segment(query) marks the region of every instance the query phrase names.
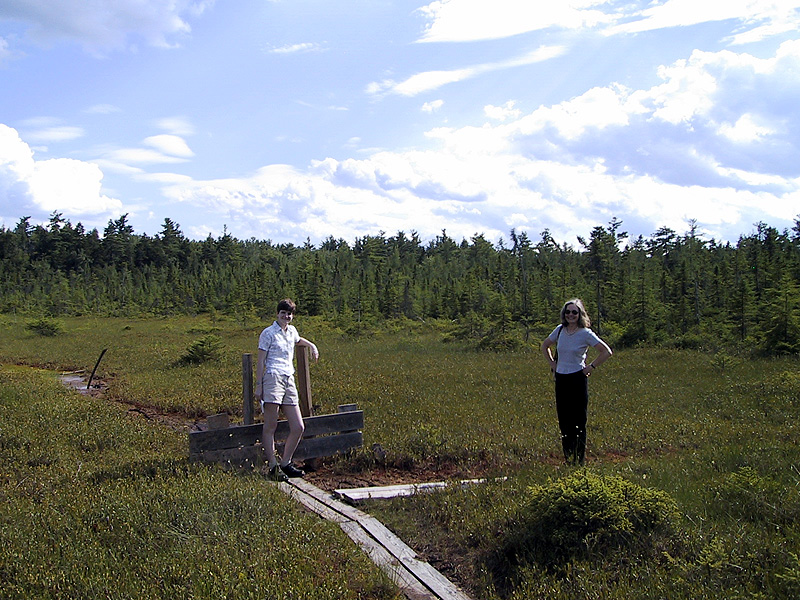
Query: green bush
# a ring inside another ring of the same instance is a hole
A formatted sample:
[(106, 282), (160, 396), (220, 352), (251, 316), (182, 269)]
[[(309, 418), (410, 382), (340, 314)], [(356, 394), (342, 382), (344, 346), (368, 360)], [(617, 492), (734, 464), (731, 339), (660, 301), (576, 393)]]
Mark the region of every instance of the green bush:
[(524, 344), (522, 340), (511, 333), (507, 332), (501, 332), (493, 331), (481, 337), (477, 345), (477, 349), (481, 350), (499, 352), (503, 352), (519, 350)]
[(208, 334), (197, 340), (191, 343), (184, 354), (181, 357), (180, 362), (191, 364), (199, 364), (214, 360), (218, 360), (221, 357), (224, 350), (224, 346), (220, 337), (213, 334)]
[(41, 317), (27, 323), (25, 328), (41, 336), (54, 336), (61, 333), (63, 327), (59, 321), (49, 317)]
[(587, 470), (578, 470), (559, 480), (529, 488), (529, 497), (505, 533), (498, 536), (497, 557), (499, 566), (508, 565), (511, 569), (531, 562), (545, 566), (565, 561), (572, 557), (585, 556), (590, 552), (603, 552), (632, 545), (653, 543), (652, 533), (669, 533), (679, 517), (678, 505), (666, 492), (641, 487), (618, 476), (602, 476)]

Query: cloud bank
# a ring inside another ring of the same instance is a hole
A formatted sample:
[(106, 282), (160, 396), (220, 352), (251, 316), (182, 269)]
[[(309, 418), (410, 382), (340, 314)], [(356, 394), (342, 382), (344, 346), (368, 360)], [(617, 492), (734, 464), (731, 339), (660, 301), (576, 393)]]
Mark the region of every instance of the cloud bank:
[(574, 240), (576, 231), (586, 231), (617, 216), (628, 221), (646, 235), (664, 226), (683, 232), (694, 219), (706, 234), (722, 240), (733, 230), (743, 234), (759, 219), (789, 221), (800, 213), (800, 164), (791, 157), (798, 157), (797, 80), (790, 75), (800, 69), (800, 42), (785, 42), (771, 59), (730, 52), (695, 52), (690, 58), (659, 69), (661, 83), (647, 90), (632, 90), (619, 86), (592, 89), (571, 100), (523, 114), (512, 105), (485, 108), (492, 121), (471, 127), (433, 129), (427, 136), (438, 145), (434, 149), (377, 153), (364, 160), (321, 160), (303, 171), (281, 166), (267, 167), (247, 180), (199, 181), (166, 189), (170, 199), (213, 207), (232, 221), (258, 224), (251, 231), (295, 239), (307, 236), (318, 240), (332, 234), (349, 238), (365, 231), (413, 230), (432, 238), (445, 222), (451, 235), (466, 237), (482, 232), (495, 239), (507, 235), (511, 228), (536, 235), (546, 228), (563, 239)]

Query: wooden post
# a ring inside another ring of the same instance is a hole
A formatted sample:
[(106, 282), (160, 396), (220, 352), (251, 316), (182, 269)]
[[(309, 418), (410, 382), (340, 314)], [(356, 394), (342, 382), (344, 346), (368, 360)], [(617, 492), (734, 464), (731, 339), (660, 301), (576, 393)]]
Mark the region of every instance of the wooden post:
[(252, 358), (252, 354), (244, 353), (242, 359), (242, 371), (243, 393), (243, 421), (244, 425), (250, 425), (254, 423), (253, 396), (253, 381)]
[(312, 403), (308, 354), (308, 349), (304, 346), (300, 346), (296, 348), (297, 368), (297, 375), (296, 382), (298, 390), (300, 410), (303, 417), (310, 417), (312, 414)]

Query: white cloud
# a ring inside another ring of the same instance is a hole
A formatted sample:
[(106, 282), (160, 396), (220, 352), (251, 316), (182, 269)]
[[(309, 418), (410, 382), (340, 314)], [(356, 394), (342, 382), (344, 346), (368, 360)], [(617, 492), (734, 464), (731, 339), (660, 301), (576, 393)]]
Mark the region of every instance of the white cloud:
[(607, 34), (634, 33), (659, 29), (690, 26), (705, 23), (729, 20), (739, 20), (744, 30), (733, 37), (732, 41), (739, 43), (757, 41), (767, 36), (794, 30), (800, 25), (800, 0), (727, 0), (723, 2), (698, 2), (694, 0), (668, 0), (659, 4), (654, 4), (632, 16), (633, 20), (613, 26), (606, 31)]
[(187, 158), (194, 156), (194, 154), (184, 139), (176, 135), (162, 134), (160, 135), (150, 136), (143, 141), (144, 145), (149, 146), (164, 154), (176, 157)]
[(275, 54), (291, 54), (313, 52), (321, 51), (322, 47), (318, 44), (314, 43), (299, 43), (271, 48), (268, 52)]
[(508, 101), (504, 106), (498, 106), (488, 105), (484, 107), (484, 112), (486, 116), (494, 120), (500, 121), (504, 121), (508, 119), (514, 119), (519, 117), (522, 112), (518, 109), (514, 109), (515, 101)]
[(120, 174), (129, 176), (137, 179), (144, 174), (144, 170), (140, 167), (136, 167), (110, 158), (99, 158), (92, 160), (92, 163), (97, 165), (103, 172)]
[(190, 27), (183, 15), (199, 16), (212, 5), (213, 1), (173, 0), (105, 0), (99, 8), (97, 3), (83, 0), (62, 0), (56, 3), (49, 0), (4, 0), (0, 7), (0, 20), (12, 20), (28, 26), (27, 35), (37, 43), (48, 44), (63, 40), (76, 41), (92, 52), (123, 48), (127, 43), (143, 40), (150, 45), (165, 47), (172, 45), (171, 41), (189, 33)]
[(195, 133), (195, 129), (190, 120), (184, 117), (176, 116), (159, 119), (156, 124), (159, 128), (170, 134), (178, 136), (187, 136)]
[(617, 85), (593, 88), (570, 100), (523, 114), (514, 101), (484, 108), (489, 122), (479, 126), (433, 129), (426, 134), (434, 147), (424, 151), (376, 152), (364, 159), (314, 161), (305, 171), (281, 165), (267, 167), (245, 179), (181, 182), (166, 189), (167, 197), (215, 210), (222, 221), (245, 223), (251, 236), (322, 240), (329, 235), (353, 239), (370, 232), (415, 229), (424, 238), (432, 238), (444, 228), (456, 239), (483, 232), (490, 240), (506, 236), (511, 228), (537, 235), (547, 227), (557, 239), (572, 241), (577, 230), (585, 233), (616, 216), (632, 223), (646, 236), (664, 225), (682, 233), (694, 219), (703, 233), (722, 241), (731, 229), (740, 233), (757, 219), (792, 219), (798, 212), (800, 193), (794, 116), (800, 84), (793, 75), (800, 67), (800, 42), (786, 42), (769, 60), (731, 52), (695, 52), (690, 58), (659, 69), (661, 84), (640, 91)]
[[(194, 157), (194, 153), (181, 136), (172, 134), (160, 134), (146, 137), (142, 142), (142, 147), (116, 148), (105, 149), (93, 162), (105, 169), (118, 173), (131, 175), (138, 179), (143, 179), (142, 167), (149, 165), (164, 164), (177, 164), (184, 163)], [(159, 122), (162, 127), (176, 131), (187, 131), (192, 128), (185, 121), (174, 119), (166, 119)]]
[(120, 209), (122, 203), (117, 200), (103, 195), (101, 189), (103, 174), (96, 165), (72, 159), (59, 158), (36, 162), (34, 166), (34, 172), (29, 182), (31, 194), (35, 203), (48, 212), (56, 210), (63, 211), (69, 214), (98, 214)]
[(88, 114), (111, 114), (121, 112), (120, 108), (114, 105), (110, 104), (95, 104), (84, 111)]
[(161, 184), (173, 185), (178, 184), (191, 184), (192, 180), (189, 176), (172, 173), (142, 173), (137, 178), (138, 180), (151, 182)]
[(137, 148), (123, 148), (110, 151), (102, 158), (127, 165), (134, 164), (169, 164), (184, 163), (187, 159), (183, 157), (166, 154), (159, 149)]
[(719, 130), (720, 134), (737, 143), (747, 143), (754, 142), (769, 136), (776, 132), (772, 128), (758, 124), (756, 118), (752, 115), (748, 113), (741, 116), (734, 124), (724, 123), (721, 125)]
[(421, 111), (427, 113), (433, 113), (438, 111), (444, 105), (444, 101), (440, 99), (433, 101), (424, 103), (422, 107), (421, 106)]
[(2, 66), (6, 61), (10, 60), (12, 56), (12, 52), (9, 50), (9, 46), (7, 40), (1, 37), (0, 38), (0, 66)]
[(18, 218), (25, 212), (44, 214), (57, 210), (74, 215), (94, 215), (119, 211), (123, 204), (118, 200), (102, 194), (103, 173), (95, 164), (64, 158), (36, 161), (31, 150), (14, 129), (0, 124), (0, 215), (9, 220)]
[(415, 74), (403, 81), (385, 80), (381, 82), (372, 82), (366, 87), (366, 92), (371, 95), (378, 96), (388, 94), (396, 94), (406, 96), (415, 96), (419, 94), (437, 89), (445, 85), (469, 79), (485, 73), (533, 64), (551, 59), (563, 54), (565, 48), (561, 46), (544, 46), (535, 50), (508, 60), (490, 63), (486, 63), (453, 70), (435, 70)]
[(527, 115), (522, 116), (513, 126), (523, 136), (539, 135), (546, 130), (555, 131), (562, 140), (571, 140), (579, 138), (590, 129), (597, 131), (613, 126), (622, 127), (628, 124), (631, 116), (644, 111), (636, 103), (630, 102), (630, 91), (614, 85), (608, 88), (593, 88), (575, 98), (550, 107), (542, 107)]
[(554, 27), (569, 29), (592, 27), (610, 21), (610, 17), (594, 7), (604, 5), (604, 0), (557, 1), (539, 0), (494, 0), (490, 2), (483, 0), (438, 0), (420, 8), (418, 12), (428, 20), (421, 42), (464, 42), (504, 38)]
[(49, 143), (69, 141), (82, 137), (86, 134), (83, 128), (75, 126), (54, 126), (25, 132), (25, 136), (26, 140), (36, 143)]
[(672, 66), (659, 68), (659, 75), (665, 83), (648, 91), (646, 96), (655, 106), (654, 116), (670, 123), (688, 122), (697, 114), (707, 114), (714, 104), (714, 95), (718, 89), (717, 80), (704, 64), (703, 53), (696, 52), (689, 61), (680, 61)]

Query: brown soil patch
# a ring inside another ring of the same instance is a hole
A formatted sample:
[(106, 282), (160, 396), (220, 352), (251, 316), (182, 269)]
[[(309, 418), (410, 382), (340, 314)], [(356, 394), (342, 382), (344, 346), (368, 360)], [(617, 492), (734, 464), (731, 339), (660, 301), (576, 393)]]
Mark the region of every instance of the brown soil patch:
[(101, 398), (126, 410), (129, 414), (161, 423), (179, 432), (185, 432), (200, 430), (203, 426), (199, 421), (177, 413), (167, 413), (153, 407), (131, 402), (112, 399), (106, 396), (108, 382), (104, 379), (95, 377), (91, 382), (91, 386), (87, 386), (88, 377), (84, 371), (61, 373), (60, 379), (64, 385), (82, 394), (97, 398)]
[(417, 464), (410, 468), (402, 468), (391, 466), (379, 465), (363, 470), (352, 469), (347, 464), (340, 461), (323, 461), (321, 465), (315, 465), (312, 460), (312, 465), (307, 465), (306, 480), (323, 490), (330, 491), (341, 489), (395, 485), (400, 484), (412, 484), (480, 478), (485, 476), (490, 468), (480, 465), (468, 470), (453, 464)]

